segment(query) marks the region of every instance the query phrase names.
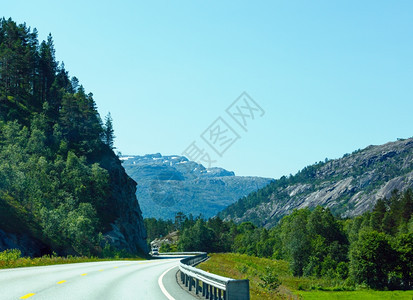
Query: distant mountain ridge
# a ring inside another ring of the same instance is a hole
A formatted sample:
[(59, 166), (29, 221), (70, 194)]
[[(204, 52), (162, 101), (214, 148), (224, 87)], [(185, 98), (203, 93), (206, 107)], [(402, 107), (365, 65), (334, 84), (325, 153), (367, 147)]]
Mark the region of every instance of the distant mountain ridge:
[(369, 146), (362, 150), (355, 151), (351, 154), (345, 154), (342, 158), (319, 163), (306, 167), (295, 175), (278, 179), (262, 189), (243, 198), (228, 207), (219, 214), (222, 218), (231, 219), (237, 222), (250, 221), (256, 224), (271, 227), (275, 225), (282, 216), (289, 214), (292, 210), (320, 205), (330, 208), (334, 213), (345, 217), (359, 215), (372, 208), (379, 198), (388, 198), (395, 189), (402, 191), (413, 187), (413, 137), (396, 141), (377, 146)]
[(268, 178), (235, 176), (234, 172), (219, 168), (207, 168), (182, 156), (173, 155), (169, 156), (163, 156), (158, 153), (141, 156), (131, 155), (121, 157), (125, 169), (128, 175), (138, 183), (136, 194), (144, 217), (151, 217), (167, 219), (174, 218), (176, 213), (181, 211), (187, 215), (191, 214), (195, 216), (201, 214), (205, 217), (211, 217), (240, 198), (269, 184), (272, 179)]

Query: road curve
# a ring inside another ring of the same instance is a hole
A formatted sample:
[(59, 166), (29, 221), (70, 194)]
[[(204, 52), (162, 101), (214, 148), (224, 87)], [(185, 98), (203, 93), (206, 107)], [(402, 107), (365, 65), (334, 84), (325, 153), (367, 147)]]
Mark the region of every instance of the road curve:
[(141, 299), (145, 300), (158, 299), (194, 300), (194, 298), (185, 291), (180, 288), (176, 281), (175, 274), (178, 269), (179, 259), (175, 258), (166, 258), (157, 260), (143, 261), (113, 261), (70, 264), (0, 270), (0, 300), (28, 299), (32, 300), (57, 299), (61, 300), (68, 299), (83, 299), (87, 300), (98, 299), (118, 300), (123, 299)]

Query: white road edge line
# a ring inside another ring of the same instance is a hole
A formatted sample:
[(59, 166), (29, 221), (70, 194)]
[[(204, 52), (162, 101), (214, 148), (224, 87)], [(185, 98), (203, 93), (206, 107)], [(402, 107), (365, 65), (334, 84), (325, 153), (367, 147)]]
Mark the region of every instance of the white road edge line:
[(167, 270), (159, 277), (158, 282), (160, 288), (164, 295), (170, 300), (175, 300), (167, 291), (162, 282), (163, 278), (167, 272), (168, 272), (174, 268), (176, 268), (176, 266), (173, 266)]

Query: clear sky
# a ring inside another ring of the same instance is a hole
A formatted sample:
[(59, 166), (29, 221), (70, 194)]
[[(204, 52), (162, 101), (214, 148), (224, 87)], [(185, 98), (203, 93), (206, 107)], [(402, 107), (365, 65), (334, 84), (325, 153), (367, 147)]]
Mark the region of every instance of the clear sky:
[[(40, 39), (45, 39), (50, 31), (55, 41), (57, 61), (63, 61), (71, 76), (77, 76), (87, 91), (93, 93), (102, 117), (110, 111), (114, 120), (117, 148), (124, 154), (140, 155), (159, 152), (165, 155), (180, 154), (193, 142), (218, 161), (214, 164), (234, 171), (238, 175), (253, 175), (277, 178), (283, 175), (293, 174), (305, 166), (327, 158), (337, 158), (348, 152), (368, 146), (413, 136), (413, 1), (403, 1), (145, 1), (29, 1), (13, 0), (1, 2), (0, 14), (38, 29)], [(200, 136), (220, 116), (240, 137), (220, 158)], [(257, 113), (254, 120), (248, 119), (247, 133), (224, 111), (245, 90), (265, 112), (262, 117)]]

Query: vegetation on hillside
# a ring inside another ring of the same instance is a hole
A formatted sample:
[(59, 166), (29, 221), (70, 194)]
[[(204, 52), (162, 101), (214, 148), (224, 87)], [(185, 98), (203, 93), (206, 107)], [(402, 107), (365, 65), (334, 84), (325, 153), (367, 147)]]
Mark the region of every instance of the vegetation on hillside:
[(36, 29), (32, 30), (24, 24), (19, 25), (10, 19), (0, 19), (0, 229), (15, 234), (26, 233), (48, 246), (49, 252), (53, 250), (59, 253), (81, 255), (95, 255), (101, 252), (101, 232), (109, 228), (109, 224), (116, 219), (115, 210), (109, 209), (111, 199), (109, 173), (98, 163), (103, 156), (115, 156), (112, 151), (113, 143), (113, 130), (110, 115), (106, 120), (106, 126), (103, 125), (91, 93), (87, 93), (76, 77), (70, 77), (63, 64), (56, 61), (54, 43), (50, 34), (46, 41), (39, 43)]
[[(210, 254), (210, 258), (208, 261), (201, 263), (198, 267), (202, 270), (223, 276), (236, 279), (243, 279), (248, 278), (250, 281), (250, 295), (252, 300), (257, 299), (267, 300), (278, 298), (276, 297), (282, 294), (278, 291), (280, 280), (284, 281), (288, 278), (292, 278), (291, 272), (289, 271), (287, 262), (280, 260), (274, 260), (254, 257), (243, 254), (235, 254), (228, 253), (224, 254)], [(284, 291), (282, 292), (293, 296), (293, 294), (287, 292), (284, 287), (284, 286), (280, 288)]]
[[(175, 217), (174, 221), (170, 220), (166, 220), (153, 218), (148, 218), (144, 219), (145, 228), (147, 229), (147, 237), (148, 247), (150, 247), (150, 243), (156, 239), (161, 239), (167, 237), (170, 233), (181, 232), (185, 229), (193, 227), (198, 219), (200, 219), (200, 217), (195, 218), (191, 215), (187, 216), (181, 212), (178, 212)], [(176, 244), (170, 245), (169, 243), (165, 243), (161, 245), (161, 252), (169, 252), (178, 250)]]
[(170, 220), (166, 220), (153, 218), (148, 218), (144, 219), (144, 223), (147, 230), (148, 241), (151, 241), (157, 238), (164, 237), (169, 233), (173, 231), (180, 230), (191, 227), (195, 224), (197, 218), (195, 218), (191, 215), (187, 216), (181, 212), (178, 212), (175, 217), (174, 221)]
[[(413, 139), (399, 139), (399, 141), (378, 146), (370, 146), (361, 150), (357, 150), (350, 154), (345, 154), (342, 158), (333, 160), (326, 159), (302, 169), (294, 175), (285, 176), (273, 181), (265, 187), (240, 199), (223, 210), (219, 215), (223, 219), (233, 219), (238, 222), (249, 221), (259, 226), (273, 227), (284, 215), (291, 213), (292, 209), (305, 200), (311, 199), (311, 206), (316, 206), (317, 198), (323, 200), (322, 205), (328, 205), (333, 213), (337, 215), (350, 215), (356, 208), (354, 202), (348, 201), (357, 194), (359, 201), (364, 201), (368, 198), (369, 202), (359, 206), (360, 214), (371, 208), (370, 203), (374, 203), (375, 197), (374, 193), (392, 179), (399, 177), (401, 186), (413, 187), (410, 181), (403, 177), (413, 171)], [(348, 182), (343, 186), (335, 186), (342, 181)], [(318, 195), (320, 191), (324, 192), (325, 197)], [(392, 190), (388, 189), (389, 195)]]
[(401, 299), (410, 300), (413, 296), (413, 291), (377, 291), (360, 287), (356, 289), (343, 286), (343, 280), (336, 279), (309, 277), (294, 277), (289, 270), (288, 262), (281, 260), (277, 260), (265, 258), (260, 258), (243, 254), (224, 253), (226, 254), (210, 254), (210, 259), (205, 262), (201, 263), (198, 267), (205, 271), (236, 279), (243, 279), (248, 278), (250, 281), (250, 295), (252, 300), (257, 299), (263, 300), (278, 299), (341, 299), (345, 300), (350, 299), (370, 300), (381, 299)]
[(379, 200), (373, 210), (353, 219), (341, 219), (333, 215), (330, 210), (319, 206), (312, 210), (308, 209), (294, 210), (292, 214), (284, 217), (276, 226), (269, 230), (256, 226), (250, 222), (239, 224), (222, 221), (219, 217), (206, 220), (199, 217), (187, 223), (181, 230), (177, 246), (179, 251), (205, 251), (210, 253), (225, 252), (239, 253), (257, 257), (286, 261), (293, 276), (304, 278), (322, 278), (335, 281), (339, 285), (346, 289), (363, 286), (375, 289), (413, 289), (413, 192), (409, 190), (404, 193), (394, 192), (391, 198)]

